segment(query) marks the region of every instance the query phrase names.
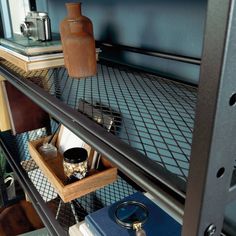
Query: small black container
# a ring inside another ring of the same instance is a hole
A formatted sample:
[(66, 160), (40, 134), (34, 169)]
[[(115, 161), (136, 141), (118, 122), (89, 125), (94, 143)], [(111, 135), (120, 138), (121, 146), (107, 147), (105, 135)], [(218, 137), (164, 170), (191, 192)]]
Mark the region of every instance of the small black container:
[(87, 173), (88, 167), (87, 161), (88, 155), (87, 150), (83, 148), (79, 148), (75, 147), (77, 148), (71, 148), (67, 150), (63, 153), (63, 158), (64, 156), (63, 163), (64, 171), (67, 177), (71, 178), (72, 177), (76, 177), (77, 179), (81, 179), (85, 177)]

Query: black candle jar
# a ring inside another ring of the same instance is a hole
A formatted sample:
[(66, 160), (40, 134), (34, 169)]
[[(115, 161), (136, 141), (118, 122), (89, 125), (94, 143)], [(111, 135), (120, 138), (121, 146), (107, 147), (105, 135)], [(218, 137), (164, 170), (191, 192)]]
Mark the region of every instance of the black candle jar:
[(64, 171), (67, 177), (72, 178), (72, 177), (76, 177), (77, 179), (81, 179), (85, 177), (87, 173), (88, 169), (88, 164), (87, 160), (88, 156), (87, 150), (83, 148), (79, 148), (75, 147), (77, 148), (71, 148), (67, 150), (63, 153), (63, 158), (64, 156), (63, 163)]

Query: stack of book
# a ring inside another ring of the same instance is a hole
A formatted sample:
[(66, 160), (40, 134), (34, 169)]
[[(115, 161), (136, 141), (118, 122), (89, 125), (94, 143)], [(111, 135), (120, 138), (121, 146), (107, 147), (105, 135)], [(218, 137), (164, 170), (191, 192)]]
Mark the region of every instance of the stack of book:
[(63, 55), (61, 42), (58, 35), (54, 36), (52, 41), (47, 42), (35, 41), (31, 40), (26, 37), (20, 35), (16, 35), (11, 38), (0, 38), (0, 57), (14, 64), (19, 67), (25, 71), (29, 71), (39, 69), (62, 66), (64, 65), (64, 59)]
[[(59, 34), (52, 34), (52, 41), (43, 42), (39, 41), (34, 41), (25, 37), (21, 35), (15, 35), (11, 38), (0, 38), (0, 57), (14, 64), (20, 68), (27, 72), (33, 70), (44, 69), (48, 68), (64, 66), (64, 56), (62, 50), (62, 46)], [(100, 51), (100, 49), (96, 49), (97, 60), (98, 58), (98, 54)]]
[(60, 36), (59, 34), (53, 34), (52, 37), (52, 41), (44, 41), (46, 42), (39, 41), (35, 41), (21, 35), (16, 34), (11, 38), (0, 38), (0, 44), (4, 47), (11, 49), (20, 54), (27, 56), (37, 56), (43, 54), (58, 53), (62, 52), (62, 47), (61, 43)]
[(71, 236), (77, 235), (88, 236), (135, 236), (135, 231), (132, 229), (128, 229), (124, 227), (117, 222), (115, 218), (115, 211), (120, 203), (128, 201), (135, 201), (145, 205), (148, 210), (148, 217), (143, 226), (147, 236), (156, 236), (154, 235), (163, 236), (181, 236), (181, 225), (174, 219), (159, 207), (151, 200), (143, 194), (139, 192), (137, 192), (111, 205), (112, 206), (105, 207), (101, 209), (86, 216), (84, 221), (76, 225), (71, 227), (69, 232)]

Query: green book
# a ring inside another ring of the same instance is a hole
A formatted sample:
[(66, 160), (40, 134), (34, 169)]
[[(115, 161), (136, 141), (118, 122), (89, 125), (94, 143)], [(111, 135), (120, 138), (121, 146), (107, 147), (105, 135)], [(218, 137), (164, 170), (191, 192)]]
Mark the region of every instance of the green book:
[(16, 51), (27, 56), (32, 56), (36, 55), (53, 53), (58, 52), (62, 52), (62, 47), (61, 43), (60, 36), (59, 34), (52, 34), (52, 41), (48, 41), (44, 42), (40, 41), (34, 41), (25, 37), (22, 35), (15, 35), (11, 38), (0, 38), (0, 44), (3, 46)]

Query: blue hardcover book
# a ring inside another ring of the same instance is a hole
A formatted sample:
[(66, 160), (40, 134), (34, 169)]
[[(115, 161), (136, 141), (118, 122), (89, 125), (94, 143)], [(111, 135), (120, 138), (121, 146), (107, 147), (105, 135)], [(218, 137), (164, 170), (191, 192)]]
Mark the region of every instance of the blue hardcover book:
[(85, 217), (85, 221), (88, 227), (92, 233), (96, 236), (135, 236), (135, 231), (131, 229), (127, 229), (119, 224), (117, 222), (115, 218), (115, 212), (119, 204), (126, 201), (135, 201), (139, 202), (143, 204), (147, 207), (148, 212), (148, 216), (142, 228), (145, 230), (147, 236), (181, 236), (181, 225), (152, 201), (140, 192), (137, 192), (125, 198), (120, 201), (113, 204), (111, 206), (105, 207), (97, 211), (90, 214)]

